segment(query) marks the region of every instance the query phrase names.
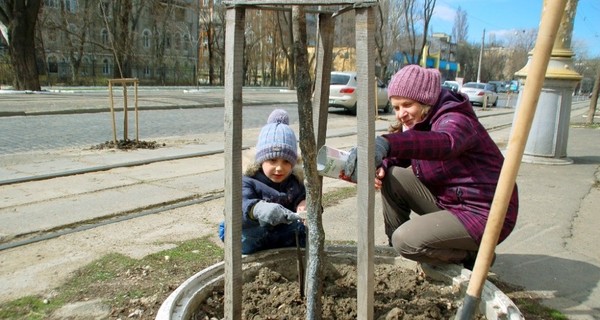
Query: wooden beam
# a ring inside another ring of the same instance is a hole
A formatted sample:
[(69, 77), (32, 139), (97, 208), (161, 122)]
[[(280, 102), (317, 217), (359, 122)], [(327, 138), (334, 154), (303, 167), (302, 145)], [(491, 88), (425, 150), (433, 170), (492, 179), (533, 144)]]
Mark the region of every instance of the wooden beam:
[(357, 319), (373, 319), (374, 315), (374, 221), (374, 204), (375, 200), (374, 185), (375, 169), (374, 165), (375, 117), (375, 66), (373, 50), (375, 46), (374, 41), (375, 20), (374, 7), (356, 9), (355, 14), (357, 82), (357, 119), (358, 159), (357, 222), (358, 237), (357, 254)]
[(368, 5), (378, 5), (378, 0), (351, 1), (347, 0), (333, 0), (329, 1), (315, 0), (252, 0), (233, 0), (231, 1), (222, 1), (227, 6), (237, 6), (260, 5), (285, 5), (316, 6), (345, 5), (351, 5), (361, 7)]
[(243, 50), (245, 22), (245, 9), (237, 7), (227, 8), (226, 15), (225, 72), (224, 112), (225, 144), (224, 152), (225, 158), (225, 179), (224, 183), (225, 197), (225, 222), (226, 226), (225, 239), (225, 298), (224, 313), (225, 319), (238, 320), (242, 318), (242, 288), (243, 284), (241, 250), (242, 198), (241, 194), (242, 184), (241, 152), (242, 148), (242, 97), (243, 75)]
[(334, 20), (330, 14), (319, 14), (319, 28), (318, 32), (315, 83), (313, 106), (314, 113), (313, 118), (314, 127), (317, 129), (316, 140), (316, 147), (318, 151), (325, 143), (326, 131), (328, 119), (329, 90), (331, 75), (333, 56), (334, 28)]

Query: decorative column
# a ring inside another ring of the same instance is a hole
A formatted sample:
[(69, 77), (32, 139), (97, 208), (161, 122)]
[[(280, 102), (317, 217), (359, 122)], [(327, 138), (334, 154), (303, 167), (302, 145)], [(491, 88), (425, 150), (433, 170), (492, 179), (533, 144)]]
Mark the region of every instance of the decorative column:
[[(577, 84), (583, 77), (573, 69), (573, 53), (570, 48), (575, 14), (578, 0), (568, 0), (566, 6), (552, 51), (544, 82), (523, 156), (523, 162), (549, 164), (570, 164), (574, 162), (567, 157), (567, 147), (572, 99), (573, 93)], [(519, 107), (523, 90), (529, 66), (531, 62), (532, 52), (530, 52), (528, 64), (515, 74), (521, 84), (518, 97), (517, 106)], [(542, 12), (545, 9), (550, 0), (544, 0)]]

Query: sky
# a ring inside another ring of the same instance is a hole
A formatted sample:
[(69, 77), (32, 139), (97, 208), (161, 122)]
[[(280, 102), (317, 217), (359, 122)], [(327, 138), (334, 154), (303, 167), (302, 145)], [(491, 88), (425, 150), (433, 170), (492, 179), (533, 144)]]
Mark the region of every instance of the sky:
[[(535, 29), (539, 27), (544, 0), (437, 0), (435, 10), (430, 25), (430, 32), (438, 32), (452, 34), (452, 28), (454, 23), (455, 13), (458, 8), (467, 13), (468, 31), (468, 41), (472, 43), (481, 43), (482, 36), (485, 28), (486, 37), (484, 41), (488, 41), (488, 36), (493, 32), (498, 40), (507, 35), (514, 35), (517, 31)], [(589, 58), (600, 57), (600, 0), (579, 0), (576, 11), (572, 40), (572, 46), (582, 48), (581, 52), (586, 52)]]

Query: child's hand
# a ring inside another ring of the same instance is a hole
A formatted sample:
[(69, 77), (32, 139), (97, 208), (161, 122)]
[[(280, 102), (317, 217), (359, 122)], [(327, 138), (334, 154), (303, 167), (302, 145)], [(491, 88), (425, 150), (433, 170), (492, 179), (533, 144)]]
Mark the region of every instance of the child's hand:
[(302, 200), (298, 205), (296, 209), (296, 212), (299, 212), (306, 211), (306, 200)]

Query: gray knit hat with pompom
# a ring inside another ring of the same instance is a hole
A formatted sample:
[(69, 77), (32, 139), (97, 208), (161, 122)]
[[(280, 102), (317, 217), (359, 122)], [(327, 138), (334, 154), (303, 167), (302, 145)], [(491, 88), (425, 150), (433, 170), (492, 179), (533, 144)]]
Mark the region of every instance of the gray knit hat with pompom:
[(261, 163), (267, 160), (278, 158), (281, 158), (286, 160), (295, 166), (297, 159), (297, 140), (293, 131), (289, 126), (289, 117), (286, 111), (281, 109), (275, 109), (269, 116), (266, 125), (262, 128), (257, 142), (255, 159), (257, 163)]

